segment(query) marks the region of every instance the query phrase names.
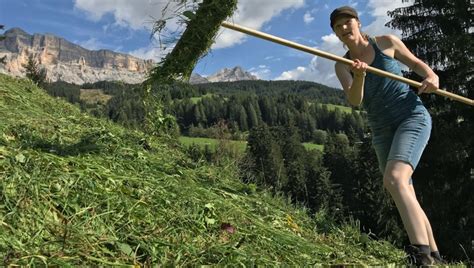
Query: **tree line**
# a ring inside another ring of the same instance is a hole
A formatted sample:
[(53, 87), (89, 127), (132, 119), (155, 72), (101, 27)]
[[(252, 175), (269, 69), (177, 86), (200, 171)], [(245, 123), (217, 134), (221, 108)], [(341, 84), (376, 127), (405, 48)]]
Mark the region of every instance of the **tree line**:
[(199, 136), (199, 131), (215, 125), (219, 120), (224, 119), (228, 122), (230, 129), (234, 132), (246, 132), (264, 123), (269, 126), (293, 125), (299, 129), (303, 142), (322, 142), (319, 134), (321, 130), (346, 133), (353, 132), (359, 136), (363, 135), (364, 122), (363, 115), (357, 111), (353, 110), (349, 114), (338, 108), (332, 110), (325, 104), (318, 102), (313, 103), (301, 96), (294, 94), (257, 96), (252, 94), (238, 94), (227, 97), (217, 95), (203, 98), (195, 102), (188, 98), (183, 100), (172, 102), (169, 107), (169, 112), (175, 116), (180, 127), (186, 135)]
[[(200, 85), (193, 85), (182, 83), (176, 83), (168, 85), (156, 85), (151, 88), (152, 93), (157, 101), (163, 106), (164, 112), (175, 116), (178, 125), (183, 135), (214, 138), (210, 129), (222, 119), (226, 121), (234, 137), (246, 138), (242, 134), (264, 123), (269, 126), (293, 125), (299, 130), (302, 141), (322, 144), (328, 132), (337, 132), (351, 134), (362, 137), (365, 126), (364, 114), (356, 109), (346, 113), (338, 108), (330, 108), (324, 101), (329, 101), (329, 104), (346, 104), (341, 91), (310, 82), (300, 81), (241, 81)], [(52, 95), (62, 97), (73, 103), (79, 103), (81, 107), (95, 115), (109, 118), (126, 126), (139, 128), (145, 119), (142, 97), (142, 91), (139, 85), (103, 81), (79, 86), (59, 81), (45, 85), (45, 89)], [(105, 105), (84, 103), (80, 98), (80, 88), (85, 89), (100, 89), (106, 94), (113, 95), (112, 99)]]

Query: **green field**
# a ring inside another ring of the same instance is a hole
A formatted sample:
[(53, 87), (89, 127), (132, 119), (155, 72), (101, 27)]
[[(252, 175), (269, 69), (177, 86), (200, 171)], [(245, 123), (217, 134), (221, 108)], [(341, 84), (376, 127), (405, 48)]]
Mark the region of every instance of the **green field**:
[[(204, 147), (207, 145), (212, 149), (215, 149), (218, 143), (218, 139), (207, 138), (193, 137), (181, 136), (180, 135), (179, 140), (182, 144), (186, 146), (190, 146), (194, 144), (197, 145)], [(236, 145), (240, 152), (244, 152), (246, 148), (247, 143), (246, 141), (242, 141), (230, 140), (230, 144)]]
[[(189, 146), (195, 144), (203, 147), (207, 145), (211, 147), (210, 148), (214, 149), (219, 141), (216, 139), (206, 138), (192, 137), (182, 136), (178, 138), (182, 145)], [(247, 142), (245, 141), (237, 141), (231, 140), (230, 143), (236, 145), (240, 152), (244, 152), (246, 148)], [(317, 144), (311, 143), (303, 143), (304, 147), (309, 150), (316, 149), (322, 151), (324, 147), (325, 146)]]
[(321, 106), (326, 105), (329, 111), (333, 111), (337, 109), (339, 109), (343, 112), (347, 113), (351, 113), (352, 112), (352, 108), (347, 106), (338, 105), (332, 104), (324, 104), (318, 103), (317, 105)]
[(324, 145), (311, 143), (303, 143), (304, 147), (308, 150), (312, 150), (317, 149), (315, 150), (323, 151), (324, 149)]
[(200, 97), (192, 97), (191, 100), (193, 104), (197, 104), (202, 98), (211, 97), (215, 94), (209, 93), (206, 94)]

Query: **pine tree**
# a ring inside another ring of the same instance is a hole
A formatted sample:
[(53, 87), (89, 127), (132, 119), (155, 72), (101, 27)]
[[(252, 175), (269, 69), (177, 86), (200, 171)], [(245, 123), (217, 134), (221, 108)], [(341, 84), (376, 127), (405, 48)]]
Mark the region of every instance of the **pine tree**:
[(284, 162), (287, 173), (288, 182), (287, 187), (283, 190), (296, 202), (307, 203), (308, 199), (307, 180), (307, 172), (305, 164), (306, 158), (306, 152), (304, 146), (302, 145), (300, 136), (297, 129), (293, 126), (282, 127), (274, 128), (274, 138), (279, 141), (284, 157)]
[(249, 129), (251, 129), (258, 126), (259, 122), (257, 115), (257, 114), (254, 107), (252, 103), (249, 103), (248, 106), (248, 110), (247, 108), (248, 114), (248, 125)]
[(342, 200), (342, 195), (339, 187), (330, 180), (331, 172), (325, 167), (324, 167), (322, 154), (318, 151), (311, 151), (307, 153), (306, 161), (307, 171), (307, 184), (308, 198), (307, 202), (308, 206), (313, 213), (315, 213), (323, 209), (334, 219), (338, 219), (342, 218), (343, 207)]
[[(430, 220), (442, 252), (455, 259), (463, 259), (467, 256), (474, 260), (474, 249), (471, 244), (474, 239), (474, 200), (472, 196), (474, 189), (474, 181), (471, 176), (474, 166), (473, 158), (474, 138), (474, 109), (467, 105), (434, 96), (423, 96), (433, 118), (432, 136), (414, 176), (414, 184), (420, 196), (420, 200)], [(470, 98), (474, 97), (474, 51), (474, 35), (472, 31), (474, 16), (474, 8), (471, 0), (416, 0), (411, 6), (397, 9), (390, 13), (393, 19), (388, 25), (403, 31), (403, 41), (417, 56), (433, 67), (440, 78), (441, 87)], [(412, 79), (417, 76), (411, 73)]]
[(385, 190), (383, 186), (383, 175), (379, 168), (375, 152), (371, 143), (370, 137), (365, 137), (361, 142), (356, 145), (357, 149), (357, 159), (354, 163), (354, 177), (356, 178), (353, 196), (354, 201), (350, 205), (350, 209), (354, 217), (360, 221), (361, 228), (366, 232), (374, 233), (380, 237), (389, 237), (394, 242), (399, 242), (404, 239), (400, 239), (405, 236), (405, 232), (401, 223), (399, 215), (389, 195)]
[(276, 142), (267, 125), (262, 123), (262, 125), (250, 131), (248, 139), (247, 152), (248, 157), (253, 162), (252, 164), (254, 176), (259, 184), (268, 186), (272, 188), (277, 192), (287, 186), (287, 177), (280, 145)]
[(344, 213), (346, 212), (351, 213), (351, 207), (354, 203), (354, 191), (356, 187), (356, 178), (354, 164), (356, 160), (356, 155), (353, 148), (349, 146), (349, 141), (346, 135), (333, 133), (328, 135), (324, 148), (324, 165), (331, 173), (331, 180), (334, 184), (339, 185), (342, 192), (344, 207)]
[[(0, 59), (0, 64), (6, 64), (6, 58), (7, 56), (6, 55), (1, 58)], [(6, 37), (2, 34), (0, 34), (0, 41), (4, 40)], [(4, 25), (0, 25), (0, 30), (4, 31), (2, 30), (4, 30)]]
[(248, 126), (248, 122), (247, 124), (248, 117), (246, 111), (244, 107), (240, 105), (240, 108), (238, 118), (239, 126), (242, 131), (247, 131), (249, 129)]
[(26, 64), (22, 65), (25, 69), (26, 77), (38, 85), (41, 86), (43, 85), (46, 79), (46, 71), (45, 69), (40, 67), (35, 59), (33, 55), (30, 55)]

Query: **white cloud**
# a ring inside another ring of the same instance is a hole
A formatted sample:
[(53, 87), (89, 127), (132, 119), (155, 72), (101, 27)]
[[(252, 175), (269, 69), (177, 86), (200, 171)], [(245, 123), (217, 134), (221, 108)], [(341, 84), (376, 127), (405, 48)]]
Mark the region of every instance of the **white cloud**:
[(162, 48), (158, 45), (156, 45), (150, 44), (149, 46), (141, 48), (128, 52), (128, 54), (130, 54), (138, 58), (145, 59), (151, 59), (155, 61), (156, 62), (158, 62), (170, 52), (172, 51), (173, 47), (173, 46)]
[[(128, 27), (135, 30), (140, 29), (151, 29), (153, 20), (165, 18), (172, 14), (177, 7), (175, 1), (169, 1), (168, 12), (167, 14), (163, 14), (163, 10), (168, 3), (167, 1), (141, 0), (127, 1), (129, 0), (103, 0), (99, 1), (93, 0), (75, 0), (74, 8), (85, 12), (92, 21), (99, 21), (105, 14), (112, 14), (115, 20), (115, 24), (124, 27)], [(172, 21), (169, 26), (174, 28), (176, 21)]]
[[(176, 1), (137, 0), (132, 1), (124, 0), (103, 0), (99, 1), (93, 0), (75, 0), (74, 9), (85, 12), (89, 19), (93, 21), (98, 21), (106, 15), (110, 14), (114, 17), (114, 22), (103, 26), (102, 29), (105, 33), (112, 27), (122, 27), (131, 30), (147, 30), (151, 32), (153, 26), (153, 22), (159, 19), (164, 19), (172, 17), (175, 12), (179, 9), (190, 9), (191, 5), (185, 6), (178, 6)], [(168, 48), (162, 48), (158, 45), (151, 43), (149, 46), (137, 49), (126, 53), (145, 59), (151, 59), (158, 61), (170, 51), (174, 45), (173, 43), (167, 44)], [(174, 33), (184, 30), (178, 22), (178, 18), (167, 19), (166, 28), (163, 32), (165, 36), (170, 36)], [(85, 42), (79, 44), (90, 49), (97, 49), (104, 48), (106, 45), (93, 38)], [(167, 7), (165, 12), (162, 11)]]
[[(75, 0), (74, 9), (85, 12), (90, 20), (98, 21), (108, 14), (112, 15), (114, 19), (114, 24), (103, 26), (103, 31), (107, 31), (111, 27), (121, 27), (133, 29), (133, 30), (144, 29), (151, 30), (154, 20), (171, 17), (175, 13), (178, 8), (176, 1), (136, 0), (132, 1), (126, 0)], [(263, 0), (258, 1), (248, 0), (239, 0), (237, 9), (230, 21), (256, 29), (260, 29), (264, 23), (270, 21), (273, 17), (279, 15), (284, 9), (299, 8), (304, 6), (304, 0), (287, 0), (283, 1)], [(214, 49), (227, 47), (242, 43), (245, 39), (246, 35), (230, 30), (221, 30), (213, 47)], [(158, 60), (165, 55), (170, 49), (163, 50), (157, 46), (151, 45), (128, 52), (133, 55), (141, 58)], [(184, 30), (179, 24), (177, 18), (167, 20), (166, 33), (175, 33)], [(99, 48), (100, 43), (96, 39), (85, 42), (89, 48)], [(168, 5), (166, 14), (163, 14), (163, 8)], [(261, 70), (259, 73), (266, 73)], [(192, 6), (187, 6), (188, 10)], [(174, 44), (168, 44), (170, 47)]]
[(308, 76), (311, 72), (307, 67), (299, 66), (298, 67), (292, 70), (286, 71), (282, 73), (279, 77), (275, 78), (275, 80), (308, 80), (304, 78)]
[[(308, 66), (300, 66), (292, 70), (285, 71), (274, 79), (279, 80), (283, 79), (294, 80), (306, 80), (313, 81), (334, 87), (341, 88), (341, 86), (335, 74), (334, 67), (334, 61), (322, 59), (316, 55)], [(387, 27), (385, 25), (390, 19), (386, 12), (399, 7), (410, 5), (413, 3), (402, 3), (401, 1), (385, 0), (369, 0), (367, 6), (367, 13), (372, 15), (375, 19), (367, 26), (362, 25), (362, 31), (372, 35), (393, 34), (400, 35), (400, 32)], [(317, 49), (340, 56), (346, 54), (342, 44), (335, 34), (332, 33), (321, 37), (321, 42)], [(357, 5), (357, 2), (352, 2), (352, 5)]]
[(398, 1), (388, 0), (369, 0), (367, 6), (371, 10), (370, 14), (372, 14), (375, 19), (372, 23), (363, 28), (363, 30), (371, 35), (394, 34), (400, 36), (401, 32), (390, 28), (384, 25), (391, 20), (391, 19), (386, 12), (391, 11), (399, 7), (408, 6), (412, 4), (413, 0), (403, 3)]
[(305, 23), (306, 24), (307, 24), (311, 23), (314, 19), (314, 18), (311, 14), (310, 12), (306, 12), (304, 15), (303, 19)]
[(266, 80), (270, 79), (271, 72), (268, 66), (264, 65), (260, 65), (257, 67), (253, 67), (248, 70), (251, 74), (256, 76), (257, 78), (262, 80)]
[[(133, 0), (135, 1), (123, 0), (103, 0), (99, 1), (93, 0), (75, 0), (75, 8), (84, 11), (88, 15), (91, 20), (97, 21), (107, 14), (112, 14), (115, 20), (115, 25), (131, 28), (135, 30), (140, 29), (151, 29), (153, 21), (165, 17), (170, 17), (177, 9), (176, 1)], [(305, 0), (287, 0), (283, 1), (265, 0), (253, 1), (255, 0), (239, 0), (237, 10), (230, 20), (236, 23), (255, 29), (260, 29), (264, 23), (269, 21), (275, 16), (279, 15), (283, 10), (303, 7)], [(223, 48), (242, 43), (246, 36), (243, 34), (229, 30), (221, 31), (216, 39), (216, 43), (212, 48)], [(176, 18), (167, 22), (167, 27), (170, 32), (174, 32), (181, 29)], [(169, 4), (167, 14), (162, 13), (164, 7)]]
[(152, 59), (156, 61), (159, 61), (160, 57), (161, 59), (160, 54), (161, 54), (159, 50), (152, 47), (143, 47), (145, 48), (140, 48), (129, 52), (129, 54), (138, 58), (145, 59)]
[[(283, 10), (300, 8), (304, 6), (304, 0), (287, 0), (283, 1), (265, 0), (253, 1), (255, 0), (240, 0), (238, 3), (237, 9), (233, 16), (228, 20), (234, 23), (258, 30), (267, 22), (271, 20), (274, 17), (279, 15)], [(215, 49), (229, 47), (241, 43), (246, 39), (246, 35), (229, 29), (225, 29), (220, 31), (212, 48)]]
[(106, 49), (109, 46), (101, 42), (95, 38), (91, 38), (87, 40), (80, 42), (81, 41), (76, 41), (75, 43), (87, 49), (92, 50)]

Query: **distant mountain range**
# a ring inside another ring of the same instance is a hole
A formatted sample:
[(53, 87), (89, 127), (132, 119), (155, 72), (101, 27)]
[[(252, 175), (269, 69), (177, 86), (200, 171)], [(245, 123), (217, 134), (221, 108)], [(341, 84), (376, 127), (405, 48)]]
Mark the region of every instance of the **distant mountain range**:
[(205, 77), (200, 76), (199, 74), (193, 73), (190, 79), (190, 83), (194, 84), (214, 82), (229, 82), (245, 80), (257, 80), (257, 77), (248, 72), (244, 71), (241, 67), (238, 66), (233, 68), (225, 68), (219, 71), (212, 75)]
[[(6, 57), (6, 64), (0, 64), (0, 73), (16, 76), (25, 76), (25, 71), (23, 67), (31, 54), (41, 66), (47, 70), (47, 81), (54, 81), (61, 80), (66, 82), (78, 84), (89, 83), (106, 80), (111, 81), (121, 81), (134, 84), (142, 82), (155, 63), (151, 60), (143, 60), (127, 54), (114, 52), (109, 50), (90, 50), (51, 34), (35, 34), (31, 35), (19, 28), (11, 28), (4, 33), (5, 39), (0, 41), (0, 58)], [(204, 77), (193, 73), (189, 83), (202, 83), (247, 80), (257, 80), (255, 76), (245, 71), (241, 67), (225, 68), (210, 76)]]
[(108, 50), (102, 50), (92, 51), (59, 37), (49, 34), (37, 34), (31, 35), (19, 28), (12, 28), (4, 33), (5, 39), (0, 42), (0, 58), (6, 56), (6, 64), (0, 66), (0, 72), (16, 76), (24, 76), (24, 70), (23, 65), (27, 63), (29, 56), (32, 55), (41, 66), (47, 70), (47, 80), (54, 81), (60, 80), (77, 84), (82, 84), (86, 82), (94, 82), (102, 80), (119, 80), (134, 83), (140, 83), (144, 78), (148, 69), (152, 67), (154, 63), (150, 60), (144, 60), (122, 53), (118, 53)]

